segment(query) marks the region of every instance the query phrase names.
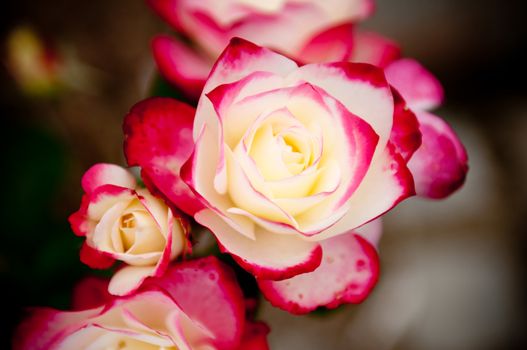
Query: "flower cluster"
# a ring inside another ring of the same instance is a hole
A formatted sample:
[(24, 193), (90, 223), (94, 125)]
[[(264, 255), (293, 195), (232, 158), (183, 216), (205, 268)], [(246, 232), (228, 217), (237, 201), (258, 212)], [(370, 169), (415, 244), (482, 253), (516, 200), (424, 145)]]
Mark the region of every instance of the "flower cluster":
[(212, 232), (222, 253), (228, 253), (236, 264), (253, 276), (262, 295), (275, 306), (299, 315), (321, 307), (334, 308), (344, 303), (359, 303), (367, 297), (379, 278), (378, 242), (382, 234), (381, 216), (406, 198), (416, 195), (431, 198), (445, 198), (462, 185), (468, 168), (466, 152), (453, 130), (439, 117), (429, 112), (443, 102), (443, 90), (437, 79), (415, 60), (402, 57), (398, 44), (375, 33), (357, 31), (356, 24), (370, 15), (375, 7), (371, 0), (277, 0), (264, 2), (253, 0), (148, 0), (149, 5), (178, 32), (178, 36), (159, 35), (152, 41), (153, 55), (161, 74), (193, 102), (193, 106), (168, 97), (151, 97), (134, 105), (124, 120), (124, 151), (128, 165), (140, 167), (142, 187), (131, 172), (117, 165), (98, 164), (87, 171), (81, 182), (85, 192), (80, 209), (69, 218), (74, 233), (85, 238), (79, 258), (91, 268), (110, 268), (116, 261), (120, 264), (110, 281), (98, 285), (100, 300), (93, 300), (81, 311), (67, 312), (39, 309), (20, 327), (17, 349), (127, 348), (150, 349), (267, 349), (267, 327), (246, 317), (244, 297), (230, 268), (212, 257), (197, 259), (192, 251), (191, 223)]

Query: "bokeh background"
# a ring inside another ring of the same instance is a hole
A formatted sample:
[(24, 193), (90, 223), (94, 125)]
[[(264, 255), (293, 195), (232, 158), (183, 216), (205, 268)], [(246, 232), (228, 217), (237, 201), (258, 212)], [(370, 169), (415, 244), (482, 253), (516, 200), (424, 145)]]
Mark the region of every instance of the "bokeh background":
[[(525, 289), (527, 198), (527, 49), (526, 1), (522, 0), (377, 0), (377, 14), (363, 25), (399, 41), (406, 55), (416, 58), (438, 76), (446, 90), (446, 104), (437, 112), (451, 123), (466, 145), (470, 160), (470, 170), (465, 187), (447, 200), (439, 202), (409, 199), (386, 216), (384, 235), (380, 245), (382, 274), (378, 285), (368, 300), (360, 305), (349, 305), (323, 315), (293, 316), (263, 303), (260, 314), (271, 326), (271, 349), (406, 349), (527, 349)], [(20, 0), (2, 5), (0, 16), (1, 63), (0, 72), (1, 172), (0, 203), (0, 348), (8, 348), (12, 330), (26, 306), (41, 305), (68, 308), (72, 285), (90, 271), (77, 260), (81, 241), (68, 229), (67, 216), (78, 208), (81, 194), (80, 176), (94, 162), (111, 162), (123, 164), (121, 123), (124, 115), (135, 102), (147, 96), (155, 69), (149, 51), (149, 42), (153, 34), (169, 30), (147, 7), (143, 1), (113, 0), (74, 1), (60, 0), (36, 1)], [(62, 63), (69, 62), (67, 87), (37, 91), (20, 88), (13, 78), (13, 68), (8, 62), (8, 34), (21, 25), (37, 32), (62, 55)]]

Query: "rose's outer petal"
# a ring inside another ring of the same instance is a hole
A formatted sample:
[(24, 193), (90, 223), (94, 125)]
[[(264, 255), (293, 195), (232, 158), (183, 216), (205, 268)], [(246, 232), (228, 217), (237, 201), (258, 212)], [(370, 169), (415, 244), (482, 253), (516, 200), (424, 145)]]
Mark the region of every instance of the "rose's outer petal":
[(319, 244), (315, 242), (307, 242), (293, 235), (275, 234), (261, 230), (256, 232), (254, 240), (245, 237), (231, 227), (217, 214), (211, 210), (207, 209), (196, 214), (195, 219), (201, 224), (207, 227), (215, 234), (221, 249), (231, 254), (236, 261), (245, 269), (257, 277), (276, 280), (289, 278), (299, 274), (312, 271), (320, 264), (322, 252)]
[(407, 102), (410, 107), (415, 110), (429, 110), (439, 106), (442, 102), (444, 98), (444, 91), (439, 81), (416, 60), (406, 58), (397, 60), (386, 67), (385, 72), (388, 82), (398, 90)]
[(187, 261), (170, 267), (161, 278), (146, 280), (143, 289), (164, 289), (190, 318), (200, 323), (215, 336), (215, 346), (221, 349), (235, 347), (240, 342), (245, 323), (243, 294), (237, 283), (236, 278), (230, 269), (214, 257), (205, 258)]
[(375, 248), (359, 235), (349, 232), (321, 242), (323, 253), (323, 260), (321, 264), (315, 271), (297, 276), (290, 279), (280, 281), (258, 280), (259, 287), (266, 298), (275, 306), (295, 314), (302, 314), (307, 313), (321, 306), (325, 306), (332, 309), (343, 303), (358, 303), (363, 301), (368, 295), (376, 283), (379, 272), (379, 262)]
[(394, 146), (397, 152), (402, 156), (405, 161), (408, 161), (421, 144), (421, 133), (419, 129), (419, 123), (413, 111), (408, 108), (405, 101), (395, 89), (392, 89), (392, 93), (394, 97), (394, 117), (392, 131), (390, 137), (390, 141)]
[(267, 335), (270, 330), (266, 324), (262, 322), (246, 322), (243, 336), (241, 344), (238, 350), (268, 350), (269, 346), (267, 340)]
[[(220, 85), (232, 83), (246, 77), (255, 72), (261, 72), (270, 73), (280, 76), (285, 76), (298, 67), (296, 63), (282, 55), (239, 38), (233, 38), (223, 52), (216, 62), (204, 87), (203, 92), (198, 104), (193, 132), (193, 137), (196, 141), (205, 124), (215, 135), (218, 131), (218, 122), (214, 107), (209, 99), (204, 96)], [(266, 77), (272, 74), (265, 74)], [(254, 93), (259, 91), (250, 91)]]
[(138, 289), (143, 282), (145, 280), (149, 277), (154, 275), (156, 269), (155, 266), (124, 266), (113, 275), (108, 287), (109, 294), (120, 296), (130, 295), (131, 294)]
[(366, 32), (356, 31), (353, 50), (349, 60), (353, 62), (357, 62), (368, 63), (379, 67), (384, 68), (392, 62), (400, 58), (401, 54), (399, 46), (393, 41), (378, 34), (371, 32)]
[(170, 98), (151, 98), (136, 104), (125, 118), (124, 125), (125, 142), (124, 149), (128, 164), (141, 166), (148, 179), (147, 184), (153, 183), (156, 187), (153, 191), (159, 190), (170, 201), (183, 211), (191, 215), (202, 208), (202, 204), (198, 201), (192, 192), (179, 176), (180, 168), (190, 155), (194, 145), (192, 138), (192, 127), (194, 116), (194, 108)]
[(212, 62), (207, 59), (204, 55), (194, 51), (185, 44), (174, 38), (166, 35), (158, 35), (152, 41), (153, 56), (158, 68), (163, 76), (171, 83), (181, 88), (183, 92), (191, 98), (196, 99), (199, 97), (212, 66)]
[(352, 23), (348, 23), (327, 29), (311, 38), (307, 44), (302, 49), (296, 58), (302, 62), (307, 63), (317, 62), (320, 63), (324, 62), (343, 61), (349, 57), (352, 51), (354, 39)]
[[(238, 38), (233, 38), (216, 62), (205, 85), (204, 95), (220, 85), (234, 82), (239, 80), (254, 72), (259, 71), (268, 72), (283, 76), (297, 68), (297, 64), (284, 56), (265, 48), (256, 45), (248, 41)], [(200, 100), (208, 100), (203, 98)]]
[(68, 220), (73, 231), (75, 235), (83, 237), (92, 229), (89, 222), (87, 218), (87, 212), (90, 201), (90, 196), (86, 194), (82, 198), (80, 207), (78, 211), (74, 213), (69, 216)]
[(99, 187), (105, 185), (112, 185), (132, 189), (136, 188), (136, 182), (134, 176), (127, 170), (117, 165), (104, 163), (99, 163), (94, 165), (89, 169), (86, 172), (83, 176), (81, 182), (82, 187), (87, 194), (89, 194)]
[(94, 308), (102, 305), (110, 301), (112, 297), (108, 292), (108, 285), (110, 280), (93, 276), (88, 276), (79, 281), (74, 287), (72, 297), (72, 310), (84, 310)]
[(449, 195), (459, 188), (464, 182), (468, 169), (468, 159), (466, 151), (463, 145), (451, 127), (443, 120), (439, 117), (429, 113), (421, 112), (417, 114), (422, 136), (422, 145), (414, 154), (408, 163), (408, 166), (414, 176), (417, 194), (428, 198), (439, 199), (443, 198)]
[(80, 251), (80, 260), (85, 264), (94, 269), (105, 269), (111, 267), (115, 262), (115, 260), (110, 254), (97, 250), (89, 245), (84, 241)]

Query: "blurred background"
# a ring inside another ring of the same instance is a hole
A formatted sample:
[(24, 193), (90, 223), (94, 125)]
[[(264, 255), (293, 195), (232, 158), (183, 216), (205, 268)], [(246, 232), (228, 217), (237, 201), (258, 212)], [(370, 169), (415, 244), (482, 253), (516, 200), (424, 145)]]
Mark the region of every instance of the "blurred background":
[[(527, 206), (527, 28), (525, 21), (527, 6), (525, 0), (398, 0), (377, 0), (377, 15), (362, 25), (399, 41), (406, 56), (416, 57), (444, 83), (447, 101), (437, 113), (449, 121), (465, 143), (471, 167), (464, 187), (447, 200), (438, 202), (410, 199), (387, 215), (380, 250), (382, 272), (378, 286), (364, 304), (342, 307), (325, 315), (293, 316), (264, 304), (260, 314), (271, 326), (271, 349), (408, 349), (527, 349), (525, 289), (525, 261)], [(67, 216), (78, 209), (81, 195), (80, 176), (94, 162), (123, 163), (121, 121), (131, 106), (146, 96), (155, 69), (149, 51), (150, 37), (167, 29), (142, 1), (102, 0), (75, 2), (64, 0), (33, 1), (21, 0), (4, 5), (0, 17), (0, 107), (2, 156), (0, 222), (0, 289), (1, 293), (0, 348), (8, 348), (12, 329), (18, 323), (23, 306), (40, 305), (67, 308), (72, 285), (90, 270), (77, 261), (80, 242), (69, 229)], [(37, 64), (30, 58), (36, 56), (44, 58)], [(13, 66), (13, 54), (21, 63)]]

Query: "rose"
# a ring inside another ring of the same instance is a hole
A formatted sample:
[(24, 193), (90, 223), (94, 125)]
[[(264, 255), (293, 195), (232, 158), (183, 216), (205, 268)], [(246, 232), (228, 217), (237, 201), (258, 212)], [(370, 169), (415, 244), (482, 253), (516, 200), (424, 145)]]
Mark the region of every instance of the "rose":
[(170, 267), (162, 278), (152, 279), (135, 294), (127, 297), (114, 297), (99, 306), (81, 311), (67, 312), (50, 309), (36, 309), (30, 317), (19, 327), (14, 339), (14, 350), (89, 349), (238, 349), (268, 350), (266, 339), (267, 325), (245, 321), (243, 296), (231, 270), (214, 258), (210, 257), (186, 262)]
[(155, 38), (152, 44), (154, 57), (162, 74), (173, 83), (184, 88), (186, 93), (193, 97), (198, 97), (204, 82), (213, 63), (232, 37), (240, 37), (287, 54), (293, 57), (308, 56), (314, 59), (319, 53), (316, 46), (327, 41), (329, 37), (338, 36), (344, 39), (331, 49), (332, 55), (342, 58), (349, 52), (352, 41), (349, 34), (353, 23), (368, 17), (373, 11), (374, 5), (372, 0), (333, 0), (329, 1), (301, 0), (283, 0), (267, 1), (249, 0), (209, 1), (177, 0), (148, 0), (150, 6), (164, 19), (181, 34), (187, 36), (196, 47), (192, 47), (170, 36), (162, 35)]
[(113, 164), (97, 164), (90, 168), (82, 177), (82, 186), (85, 192), (80, 209), (70, 216), (70, 224), (75, 233), (86, 238), (81, 251), (81, 261), (93, 268), (108, 268), (117, 260), (127, 265), (117, 271), (110, 282), (109, 289), (110, 294), (122, 295), (132, 293), (148, 277), (162, 275), (170, 262), (184, 251), (188, 227), (183, 218), (173, 211), (160, 199), (155, 197), (145, 189), (137, 187), (134, 176), (125, 169)]
[[(139, 165), (148, 183), (214, 233), (222, 249), (230, 253), (239, 264), (259, 279), (280, 280), (315, 270), (321, 264), (322, 250), (327, 257), (337, 245), (322, 243), (331, 238), (350, 233), (356, 228), (378, 217), (405, 198), (414, 194), (413, 179), (405, 163), (420, 144), (420, 135), (415, 117), (398, 94), (390, 88), (381, 70), (370, 65), (348, 63), (316, 64), (300, 66), (285, 57), (237, 38), (229, 46), (219, 59), (211, 73), (195, 113), (190, 107), (171, 99), (157, 98), (147, 100), (136, 105), (125, 119), (125, 152), (129, 165)], [(368, 263), (363, 259), (362, 264), (369, 272), (361, 285), (368, 291), (376, 277), (376, 250), (369, 248), (353, 249), (367, 251)], [(372, 245), (363, 239), (358, 245), (363, 248)]]

